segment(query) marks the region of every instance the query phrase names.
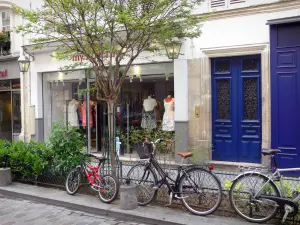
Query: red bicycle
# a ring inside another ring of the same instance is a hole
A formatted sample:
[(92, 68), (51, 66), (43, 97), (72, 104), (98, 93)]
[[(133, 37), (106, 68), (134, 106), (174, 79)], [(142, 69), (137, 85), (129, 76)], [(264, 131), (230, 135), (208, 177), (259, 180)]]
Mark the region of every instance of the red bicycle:
[(110, 203), (115, 200), (118, 194), (119, 185), (118, 184), (118, 180), (110, 174), (102, 175), (100, 174), (101, 164), (103, 162), (107, 159), (105, 158), (98, 157), (92, 154), (88, 154), (85, 156), (97, 159), (99, 162), (97, 166), (93, 166), (90, 162), (88, 162), (82, 158), (80, 165), (71, 171), (68, 175), (65, 183), (65, 187), (68, 194), (73, 195), (77, 193), (79, 189), (81, 182), (82, 176), (86, 177), (88, 181), (90, 186), (93, 190), (98, 192), (98, 195), (101, 201), (105, 203)]

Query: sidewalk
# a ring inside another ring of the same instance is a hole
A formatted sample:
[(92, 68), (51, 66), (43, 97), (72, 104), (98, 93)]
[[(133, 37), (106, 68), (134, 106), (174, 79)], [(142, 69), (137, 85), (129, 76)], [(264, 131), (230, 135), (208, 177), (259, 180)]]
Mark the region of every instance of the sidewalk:
[(0, 187), (0, 194), (2, 194), (34, 201), (60, 206), (70, 209), (84, 212), (97, 215), (105, 215), (116, 218), (131, 220), (138, 222), (146, 222), (151, 224), (168, 225), (183, 225), (181, 224), (196, 225), (238, 225), (251, 224), (246, 221), (234, 218), (229, 218), (211, 215), (204, 217), (193, 215), (183, 210), (176, 210), (162, 207), (154, 206), (139, 207), (138, 209), (132, 210), (121, 210), (118, 205), (120, 201), (116, 200), (113, 204), (103, 204), (97, 197), (93, 196), (77, 194), (78, 195), (72, 196), (68, 195), (65, 191), (49, 188), (40, 187), (36, 186), (18, 183), (13, 183), (12, 185), (5, 187)]

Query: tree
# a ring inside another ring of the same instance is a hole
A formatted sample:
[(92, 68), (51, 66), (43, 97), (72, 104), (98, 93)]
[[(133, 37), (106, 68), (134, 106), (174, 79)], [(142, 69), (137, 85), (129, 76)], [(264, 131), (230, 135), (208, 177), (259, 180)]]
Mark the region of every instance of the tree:
[[(142, 52), (147, 51), (160, 54), (165, 45), (177, 42), (184, 38), (192, 38), (200, 36), (200, 23), (202, 19), (199, 16), (192, 14), (193, 9), (203, 0), (44, 0), (44, 4), (41, 9), (33, 10), (28, 10), (15, 6), (14, 10), (27, 20), (26, 25), (16, 27), (16, 32), (21, 32), (25, 35), (29, 34), (34, 36), (31, 41), (39, 48), (55, 43), (56, 58), (61, 59), (71, 59), (74, 55), (79, 54), (83, 56), (87, 59), (87, 63), (74, 63), (68, 66), (72, 68), (79, 66), (84, 66), (94, 71), (96, 77), (94, 86), (89, 91), (96, 92), (97, 100), (106, 103), (108, 107), (109, 141), (109, 145), (113, 150), (114, 142), (113, 138), (114, 130), (113, 123), (114, 119), (113, 115), (114, 105), (118, 99), (121, 88), (130, 67), (134, 61)], [(114, 151), (111, 151), (112, 163), (114, 167)]]

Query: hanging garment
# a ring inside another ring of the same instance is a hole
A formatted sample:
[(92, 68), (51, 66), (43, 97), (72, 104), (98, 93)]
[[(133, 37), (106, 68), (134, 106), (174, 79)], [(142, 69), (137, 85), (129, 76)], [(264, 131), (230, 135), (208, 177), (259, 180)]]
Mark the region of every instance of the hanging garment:
[(79, 126), (79, 123), (77, 111), (79, 104), (79, 102), (74, 99), (70, 101), (68, 105), (68, 123), (70, 126), (77, 127)]
[[(82, 122), (82, 126), (85, 127), (87, 126), (87, 116), (86, 112), (87, 108), (86, 101), (84, 101), (81, 107), (81, 111), (80, 115), (81, 113)], [(94, 106), (92, 101), (90, 101), (90, 111), (89, 109), (90, 117), (90, 126), (93, 127), (94, 125), (93, 117), (92, 112)]]
[(156, 128), (157, 124), (156, 126), (156, 120), (154, 110), (150, 110), (152, 111), (144, 111), (142, 116), (141, 127), (145, 129), (152, 129)]
[(165, 131), (173, 131), (175, 130), (174, 113), (174, 100), (169, 101), (171, 102), (164, 101), (165, 112), (164, 113), (162, 125), (162, 130)]

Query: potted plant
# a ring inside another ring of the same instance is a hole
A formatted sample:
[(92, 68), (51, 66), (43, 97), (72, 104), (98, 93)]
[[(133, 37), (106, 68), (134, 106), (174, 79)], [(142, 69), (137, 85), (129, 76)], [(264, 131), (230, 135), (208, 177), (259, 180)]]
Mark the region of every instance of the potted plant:
[(10, 43), (9, 38), (10, 40), (10, 35), (8, 31), (2, 30), (0, 33), (0, 46), (4, 52), (5, 51), (8, 52), (10, 48)]

